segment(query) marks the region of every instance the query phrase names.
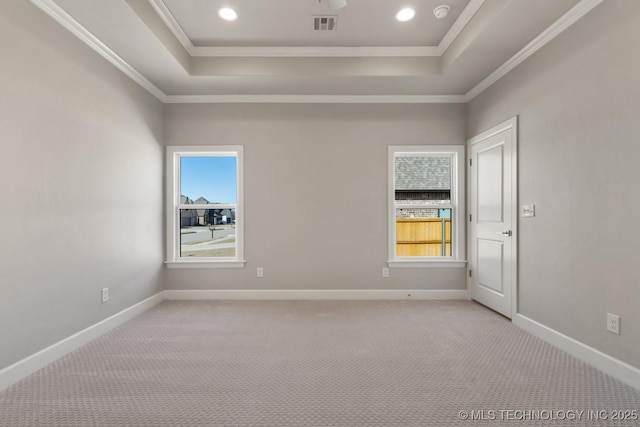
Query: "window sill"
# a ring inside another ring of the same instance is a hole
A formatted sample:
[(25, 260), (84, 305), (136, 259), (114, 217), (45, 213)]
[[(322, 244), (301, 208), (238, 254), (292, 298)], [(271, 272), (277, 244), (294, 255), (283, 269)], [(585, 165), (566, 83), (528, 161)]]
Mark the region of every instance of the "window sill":
[(388, 260), (387, 265), (391, 268), (462, 268), (466, 267), (467, 261), (465, 260), (429, 260), (421, 259), (419, 260)]
[(242, 260), (229, 260), (227, 261), (165, 261), (166, 267), (170, 269), (201, 269), (224, 268), (244, 268), (246, 261)]

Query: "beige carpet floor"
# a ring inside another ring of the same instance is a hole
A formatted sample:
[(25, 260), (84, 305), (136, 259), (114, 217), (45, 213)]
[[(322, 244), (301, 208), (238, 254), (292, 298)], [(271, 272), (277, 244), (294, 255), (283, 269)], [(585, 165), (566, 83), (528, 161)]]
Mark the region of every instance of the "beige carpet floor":
[(640, 411), (640, 392), (575, 359), (512, 325), (508, 320), (470, 301), (274, 301), (172, 302), (167, 301), (0, 393), (0, 426), (446, 426), (495, 425), (524, 426), (577, 426), (582, 425), (639, 426), (640, 420), (613, 420), (615, 410)]

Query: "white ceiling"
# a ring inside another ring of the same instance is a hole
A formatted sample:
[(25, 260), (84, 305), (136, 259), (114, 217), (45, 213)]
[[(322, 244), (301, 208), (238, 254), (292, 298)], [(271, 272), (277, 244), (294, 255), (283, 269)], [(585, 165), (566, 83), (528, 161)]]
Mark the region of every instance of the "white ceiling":
[[(432, 12), (437, 5), (442, 4), (443, 0), (431, 0), (413, 1), (417, 16), (409, 23), (396, 22), (395, 15), (405, 3), (394, 1), (350, 0), (347, 7), (331, 12), (324, 0), (271, 0), (267, 1), (245, 0), (226, 1), (222, 0), (162, 0), (194, 45), (200, 46), (437, 46), (470, 0), (448, 0), (451, 10), (445, 19), (436, 19)], [(338, 15), (337, 32), (312, 32), (312, 16)], [(227, 5), (232, 5), (240, 16), (236, 22), (224, 22), (217, 16), (217, 11)]]
[[(31, 0), (37, 5), (164, 102), (466, 102), (547, 43), (603, 0), (349, 0), (346, 7), (331, 12), (325, 0), (149, 0)], [(335, 32), (313, 32), (313, 16), (334, 14), (339, 21)], [(396, 12), (407, 5), (418, 12), (412, 21), (401, 23), (395, 20)], [(239, 14), (237, 21), (227, 22), (218, 18), (217, 11), (224, 6), (233, 7)], [(433, 9), (442, 3), (451, 6), (450, 14), (440, 21), (433, 16)]]

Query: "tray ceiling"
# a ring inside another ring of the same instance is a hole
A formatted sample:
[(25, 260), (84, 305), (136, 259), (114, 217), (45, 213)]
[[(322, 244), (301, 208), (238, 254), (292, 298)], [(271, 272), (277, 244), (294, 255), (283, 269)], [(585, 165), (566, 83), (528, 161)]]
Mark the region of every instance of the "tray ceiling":
[[(544, 1), (544, 8), (539, 0), (348, 0), (346, 7), (331, 11), (326, 0), (272, 0), (265, 2), (241, 0), (31, 0), (39, 7), (164, 102), (467, 102), (599, 4), (603, 0), (562, 0)], [(336, 31), (314, 31), (314, 16), (336, 16)], [(394, 14), (407, 5), (416, 10), (415, 19), (398, 23)], [(231, 6), (238, 14), (238, 20), (227, 22), (218, 17), (218, 9)], [(442, 3), (450, 6), (449, 14), (443, 19), (436, 19), (433, 10)]]

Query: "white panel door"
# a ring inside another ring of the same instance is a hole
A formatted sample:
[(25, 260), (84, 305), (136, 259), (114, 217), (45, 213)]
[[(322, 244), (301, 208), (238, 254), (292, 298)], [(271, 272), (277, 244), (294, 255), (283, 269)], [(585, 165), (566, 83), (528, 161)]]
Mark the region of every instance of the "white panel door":
[(514, 310), (516, 299), (516, 240), (517, 206), (515, 118), (469, 141), (469, 202), (470, 212), (469, 243), (469, 256), (470, 274), (469, 285), (471, 298), (511, 319)]

